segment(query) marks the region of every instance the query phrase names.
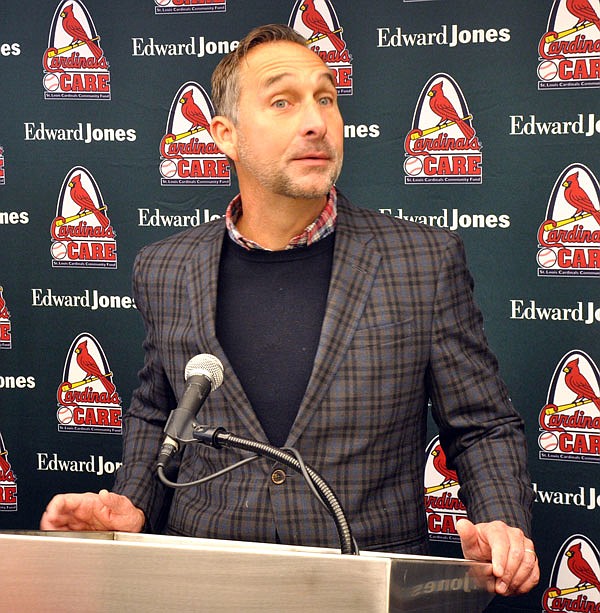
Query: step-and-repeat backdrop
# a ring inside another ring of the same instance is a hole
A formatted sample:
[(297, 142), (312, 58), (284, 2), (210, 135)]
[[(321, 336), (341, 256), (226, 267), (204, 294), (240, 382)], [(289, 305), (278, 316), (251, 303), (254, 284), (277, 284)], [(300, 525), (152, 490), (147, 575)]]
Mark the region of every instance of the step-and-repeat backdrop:
[[(598, 468), (600, 457), (600, 294), (600, 156), (600, 2), (596, 0), (266, 0), (258, 3), (229, 0), (40, 1), (2, 3), (0, 22), (0, 529), (34, 529), (49, 497), (58, 492), (109, 488), (120, 461), (121, 425), (142, 361), (142, 327), (130, 292), (130, 269), (140, 246), (221, 215), (237, 188), (230, 168), (205, 129), (187, 118), (193, 105), (211, 117), (210, 76), (217, 62), (253, 26), (274, 21), (293, 25), (334, 71), (345, 121), (346, 164), (338, 186), (357, 203), (392, 216), (459, 232), (465, 241), (489, 340), (498, 356), (515, 404), (526, 420), (530, 466), (536, 494), (534, 534), (543, 571), (539, 588), (524, 598), (496, 600), (496, 610), (588, 611), (600, 608), (600, 558)], [(461, 556), (455, 526), (465, 510), (459, 501), (457, 476), (447, 469), (432, 426), (424, 488), (432, 547), (440, 555)]]

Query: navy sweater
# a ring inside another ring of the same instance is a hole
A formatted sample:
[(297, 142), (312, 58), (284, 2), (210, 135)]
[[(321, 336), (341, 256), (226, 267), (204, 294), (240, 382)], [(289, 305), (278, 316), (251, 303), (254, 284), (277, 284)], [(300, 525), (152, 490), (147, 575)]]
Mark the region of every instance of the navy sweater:
[(296, 416), (311, 373), (319, 339), (326, 303), (332, 264), (335, 232), (310, 246), (281, 251), (246, 250), (225, 236), (220, 263), (216, 323), (217, 336), (271, 444), (283, 447)]

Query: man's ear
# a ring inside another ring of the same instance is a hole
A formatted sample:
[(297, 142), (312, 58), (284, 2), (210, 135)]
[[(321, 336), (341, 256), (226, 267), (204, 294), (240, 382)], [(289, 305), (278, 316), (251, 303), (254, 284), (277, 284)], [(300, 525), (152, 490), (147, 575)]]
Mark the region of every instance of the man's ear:
[(230, 160), (237, 161), (237, 131), (232, 121), (228, 117), (218, 115), (212, 118), (211, 125), (211, 135), (217, 146)]

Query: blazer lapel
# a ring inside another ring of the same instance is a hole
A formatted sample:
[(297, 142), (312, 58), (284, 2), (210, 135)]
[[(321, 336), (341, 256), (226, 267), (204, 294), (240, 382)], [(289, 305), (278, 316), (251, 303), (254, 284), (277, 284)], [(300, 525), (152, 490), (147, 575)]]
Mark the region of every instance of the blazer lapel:
[(360, 240), (356, 238), (356, 228), (345, 215), (349, 212), (344, 207), (343, 212), (338, 209), (338, 222), (337, 226), (334, 259), (326, 310), (322, 327), (320, 340), (312, 373), (296, 419), (286, 442), (287, 446), (292, 446), (318, 410), (323, 396), (344, 358), (366, 304), (381, 257), (380, 255), (368, 246), (371, 236), (362, 235)]
[[(223, 385), (214, 393), (222, 393), (229, 405), (233, 407), (236, 414), (251, 436), (260, 440), (267, 439), (241, 385), (230, 364), (216, 336), (215, 322), (216, 318), (216, 303), (220, 257), (224, 232), (224, 224), (217, 224), (200, 238), (196, 255), (187, 262), (188, 288), (191, 314), (200, 349), (203, 353), (211, 353), (220, 359), (224, 367), (224, 376)], [(235, 424), (210, 424), (230, 429), (235, 435)]]

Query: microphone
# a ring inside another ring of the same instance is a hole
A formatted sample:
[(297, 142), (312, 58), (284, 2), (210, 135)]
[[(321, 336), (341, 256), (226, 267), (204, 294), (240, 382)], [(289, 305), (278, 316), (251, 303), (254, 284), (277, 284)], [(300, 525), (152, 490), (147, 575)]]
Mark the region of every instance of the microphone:
[(218, 358), (210, 354), (199, 354), (189, 360), (185, 369), (186, 388), (176, 409), (171, 412), (165, 425), (164, 432), (165, 436), (158, 456), (157, 467), (164, 467), (168, 461), (179, 449), (179, 443), (184, 439), (200, 408), (204, 403), (210, 392), (218, 388), (223, 383), (223, 365)]

